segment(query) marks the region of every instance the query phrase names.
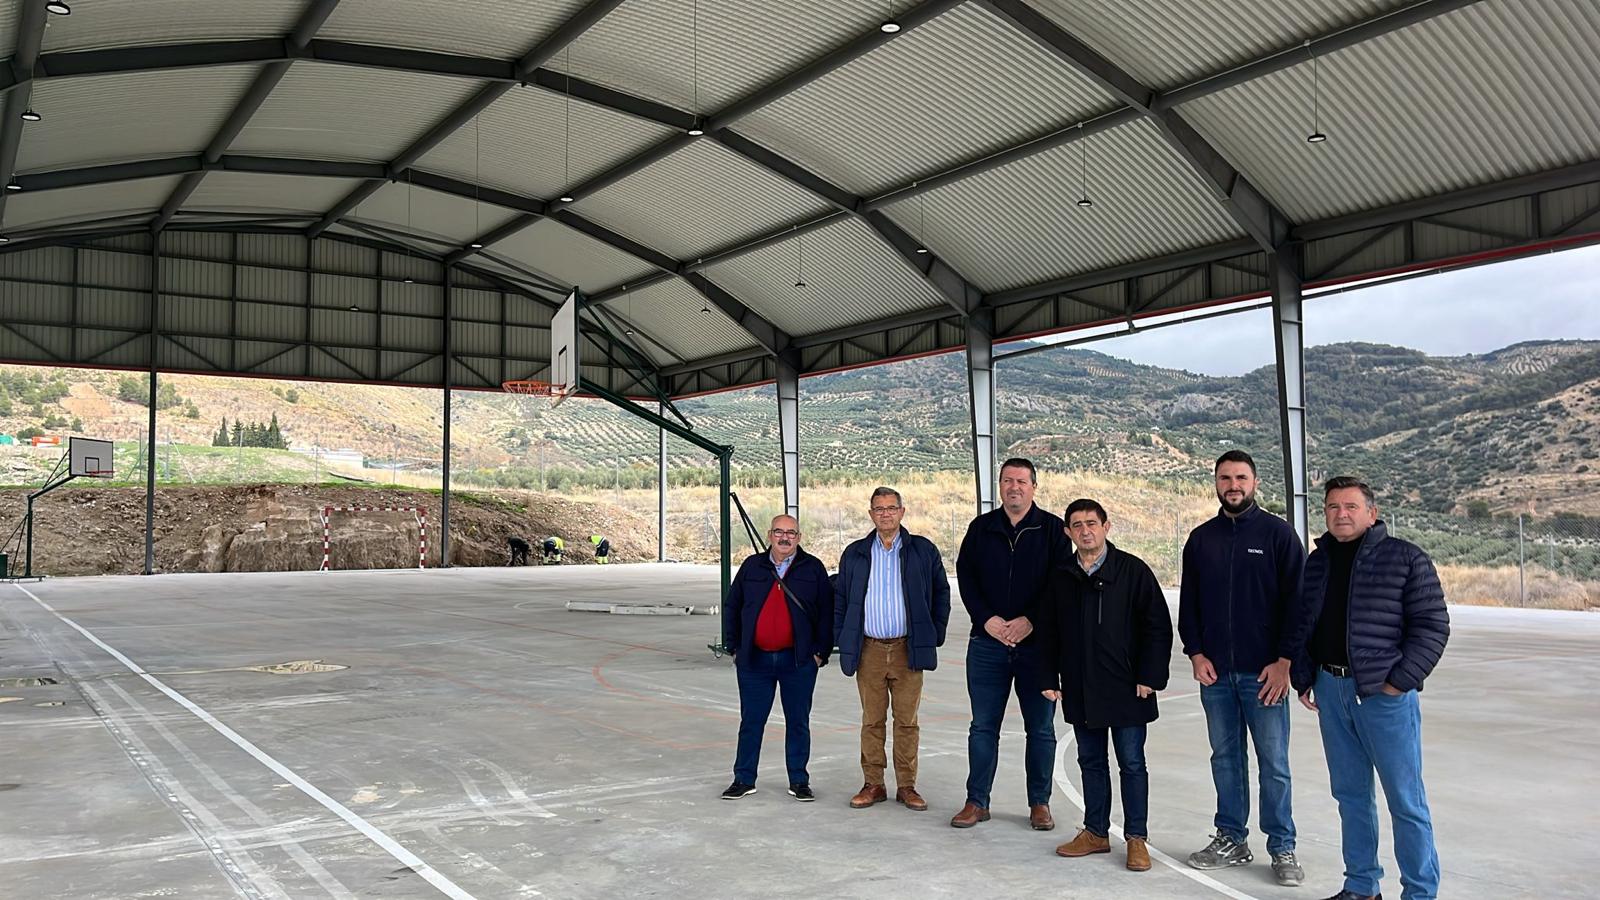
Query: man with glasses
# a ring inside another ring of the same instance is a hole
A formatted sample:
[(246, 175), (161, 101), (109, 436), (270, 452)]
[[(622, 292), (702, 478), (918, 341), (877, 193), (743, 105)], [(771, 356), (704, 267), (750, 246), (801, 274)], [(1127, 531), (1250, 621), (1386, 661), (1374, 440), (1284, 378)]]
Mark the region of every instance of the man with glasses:
[(877, 487), (868, 501), (874, 532), (850, 544), (841, 555), (834, 596), (834, 631), (842, 673), (855, 676), (863, 711), (861, 735), (861, 764), (865, 779), (862, 790), (849, 801), (852, 808), (863, 809), (887, 800), (885, 747), (887, 718), (892, 705), (894, 722), (893, 752), (898, 802), (912, 810), (925, 811), (929, 806), (916, 790), (919, 729), (917, 718), (925, 672), (937, 668), (937, 648), (943, 644), (950, 612), (950, 589), (941, 556), (932, 542), (901, 527), (905, 509), (899, 492), (889, 487)]
[(1419, 692), (1441, 657), (1449, 637), (1449, 617), (1441, 584), (1431, 560), (1420, 547), (1387, 534), (1370, 487), (1358, 479), (1341, 475), (1325, 482), (1326, 533), (1316, 541), (1305, 570), (1305, 595), (1295, 633), (1304, 649), (1294, 662), (1292, 678), (1303, 705), (1317, 712), (1332, 790), (1340, 815), (1345, 887), (1329, 900), (1378, 900), (1383, 870), (1378, 860), (1379, 825), (1374, 790), (1374, 772), (1381, 783), (1393, 826), (1395, 857), (1400, 870), (1401, 900), (1433, 900), (1439, 896), (1440, 869), (1423, 781)]
[(990, 819), (990, 794), (998, 763), (1000, 733), (1009, 694), (1016, 693), (1026, 731), (1025, 762), (1030, 828), (1047, 832), (1055, 827), (1049, 806), (1056, 742), (1053, 718), (1056, 705), (1039, 692), (1040, 661), (1032, 635), (1050, 580), (1063, 576), (1056, 570), (1070, 564), (1073, 556), (1062, 519), (1037, 507), (1033, 501), (1038, 478), (1032, 461), (1013, 457), (1001, 465), (999, 483), (1001, 506), (972, 520), (956, 560), (961, 598), (973, 621), (966, 657), (967, 684), (972, 713), (968, 740), (969, 772), (966, 804), (951, 820), (952, 827), (969, 828)]
[(804, 803), (815, 799), (807, 771), (810, 749), (809, 719), (818, 669), (825, 664), (832, 648), (833, 594), (824, 564), (800, 547), (801, 534), (796, 518), (782, 514), (771, 521), (768, 552), (750, 555), (743, 563), (731, 583), (724, 605), (723, 642), (733, 656), (740, 698), (740, 722), (732, 784), (721, 794), (723, 800), (737, 800), (756, 792), (755, 785), (762, 738), (776, 692), (780, 693), (785, 722), (788, 794)]

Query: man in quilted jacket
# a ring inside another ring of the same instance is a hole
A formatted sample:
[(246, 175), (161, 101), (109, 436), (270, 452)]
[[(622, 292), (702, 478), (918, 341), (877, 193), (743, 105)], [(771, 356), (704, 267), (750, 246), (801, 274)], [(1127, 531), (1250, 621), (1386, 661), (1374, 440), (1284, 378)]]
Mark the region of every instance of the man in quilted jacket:
[(1371, 487), (1354, 477), (1340, 476), (1325, 482), (1325, 513), (1328, 532), (1318, 539), (1305, 568), (1303, 603), (1295, 625), (1298, 644), (1304, 648), (1293, 664), (1292, 680), (1303, 705), (1317, 712), (1332, 790), (1340, 812), (1345, 879), (1343, 889), (1330, 900), (1381, 900), (1382, 869), (1378, 861), (1378, 823), (1373, 776), (1381, 782), (1391, 818), (1403, 900), (1434, 900), (1438, 895), (1440, 869), (1423, 781), (1419, 692), (1443, 653), (1450, 632), (1443, 590), (1429, 557), (1415, 545), (1386, 534)]

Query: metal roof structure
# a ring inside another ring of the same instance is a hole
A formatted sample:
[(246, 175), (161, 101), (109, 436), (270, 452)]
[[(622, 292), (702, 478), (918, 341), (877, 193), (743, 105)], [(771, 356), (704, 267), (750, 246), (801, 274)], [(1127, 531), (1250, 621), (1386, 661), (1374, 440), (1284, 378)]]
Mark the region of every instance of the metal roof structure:
[(551, 307), (574, 285), (586, 291), (605, 325), (586, 346), (584, 377), (617, 392), (685, 394), (771, 381), (783, 366), (803, 374), (964, 347), (972, 320), (999, 341), (1266, 295), (1280, 257), (1309, 285), (1536, 252), (1600, 239), (1600, 5), (1588, 0), (940, 0), (868, 3), (857, 0), (211, 0), (70, 0), (70, 15), (49, 14), (42, 0), (0, 1), (0, 179), (0, 360), (486, 389), (546, 371)]

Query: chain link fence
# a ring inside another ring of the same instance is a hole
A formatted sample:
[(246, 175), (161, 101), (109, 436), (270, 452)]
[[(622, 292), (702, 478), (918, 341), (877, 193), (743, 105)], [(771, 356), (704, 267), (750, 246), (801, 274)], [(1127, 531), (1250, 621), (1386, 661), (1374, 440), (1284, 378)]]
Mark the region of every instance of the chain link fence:
[(1516, 607), (1583, 609), (1600, 606), (1600, 518), (1569, 513), (1545, 516), (1528, 514), (1459, 517), (1432, 513), (1385, 510), (1385, 519), (1391, 533), (1422, 546), (1438, 567), (1451, 602)]

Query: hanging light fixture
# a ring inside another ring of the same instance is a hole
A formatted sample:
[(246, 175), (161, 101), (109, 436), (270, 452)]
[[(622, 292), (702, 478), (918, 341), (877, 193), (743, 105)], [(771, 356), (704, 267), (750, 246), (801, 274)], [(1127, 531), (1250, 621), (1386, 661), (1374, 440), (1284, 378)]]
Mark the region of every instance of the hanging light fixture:
[[(625, 336), (633, 337), (635, 333), (631, 323), (633, 318), (632, 313), (632, 301), (630, 295), (627, 302), (627, 319), (625, 322)], [(627, 292), (627, 286), (625, 283), (622, 288), (625, 295)]]
[(362, 308), (358, 305), (353, 304), (348, 307), (349, 311), (354, 312), (360, 312)]
[(798, 289), (802, 289), (807, 287), (804, 277), (804, 236), (800, 235), (797, 239), (797, 277), (794, 287)]
[(410, 170), (407, 169), (407, 190), (406, 194), (407, 206), (405, 234), (407, 238), (405, 248), (405, 272), (402, 283), (411, 284), (415, 281), (410, 273), (410, 252), (409, 240), (412, 224), (412, 203), (413, 183)]
[(71, 9), (69, 5), (61, 0), (51, 0), (45, 4), (46, 10), (54, 15), (67, 16), (71, 14)]
[(692, 9), (691, 46), (692, 68), (692, 81), (693, 101), (692, 105), (693, 119), (687, 131), (688, 135), (697, 137), (704, 134), (703, 123), (700, 116), (698, 89), (698, 0), (694, 1)]
[[(473, 197), (474, 209), (474, 228), (472, 233), (476, 236), (482, 233), (481, 226), (481, 204), (480, 199), (481, 175), (481, 112), (474, 116), (474, 153), (475, 157), (474, 176), (474, 193)], [(469, 244), (469, 249), (480, 250), (484, 246), (475, 236)]]
[(42, 121), (42, 115), (35, 111), (32, 107), (28, 107), (20, 116), (23, 121), (32, 122), (37, 122)]
[(23, 189), (21, 185), (13, 175), (13, 178), (6, 184), (5, 189), (11, 192), (19, 192)]
[(10, 240), (9, 236), (3, 235), (5, 234), (0, 234), (0, 244), (9, 243)]
[[(916, 252), (918, 254), (928, 254), (929, 251), (925, 243), (926, 228), (925, 227), (925, 198), (919, 193), (916, 198), (918, 205), (918, 227), (917, 231), (919, 242)], [(912, 187), (915, 191), (918, 182), (914, 182)]]
[(902, 30), (902, 26), (894, 17), (894, 4), (893, 0), (889, 0), (888, 4), (888, 16), (879, 24), (879, 29), (882, 33), (889, 34), (895, 34)]
[[(571, 112), (570, 75), (570, 43), (564, 50), (564, 114), (565, 118), (564, 133), (564, 164), (563, 185), (570, 184), (570, 134)], [(570, 203), (575, 202), (575, 197), (570, 193), (564, 193), (557, 199), (563, 203)]]
[(1088, 196), (1087, 192), (1088, 170), (1088, 159), (1086, 139), (1084, 135), (1084, 123), (1080, 121), (1079, 126), (1080, 134), (1079, 141), (1081, 145), (1081, 188), (1080, 199), (1075, 203), (1078, 207), (1087, 209), (1093, 206), (1093, 202)]
[(1320, 112), (1319, 94), (1320, 90), (1318, 64), (1318, 60), (1311, 48), (1311, 43), (1309, 39), (1305, 43), (1306, 52), (1311, 61), (1312, 75), (1312, 130), (1305, 140), (1310, 144), (1319, 144), (1327, 141), (1327, 135), (1321, 131), (1319, 126)]

